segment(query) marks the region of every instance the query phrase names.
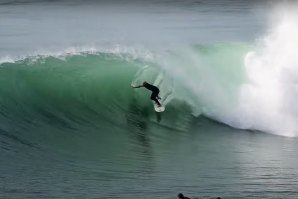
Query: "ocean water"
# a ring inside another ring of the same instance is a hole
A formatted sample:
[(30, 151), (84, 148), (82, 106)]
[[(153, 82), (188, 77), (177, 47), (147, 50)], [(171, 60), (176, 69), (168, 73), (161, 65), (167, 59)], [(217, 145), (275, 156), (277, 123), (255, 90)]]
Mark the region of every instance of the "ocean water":
[[(67, 0), (58, 1), (20, 0), (2, 0), (0, 7), (0, 199), (79, 198), (175, 198), (179, 191), (192, 198), (260, 198), (265, 199), (298, 198), (298, 110), (296, 105), (298, 74), (298, 5), (292, 1), (189, 0), (183, 1), (160, 0), (146, 2), (127, 0), (123, 1)], [(131, 85), (141, 84), (145, 80), (158, 86), (166, 112), (156, 114), (150, 100), (150, 92), (144, 89), (132, 89)]]

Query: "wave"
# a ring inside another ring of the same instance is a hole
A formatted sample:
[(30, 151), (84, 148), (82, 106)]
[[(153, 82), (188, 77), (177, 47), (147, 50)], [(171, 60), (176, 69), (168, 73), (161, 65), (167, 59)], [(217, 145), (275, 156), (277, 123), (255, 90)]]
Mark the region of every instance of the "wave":
[[(49, 53), (41, 53), (23, 58), (2, 58), (0, 79), (2, 83), (0, 87), (1, 94), (0, 105), (0, 111), (1, 129), (6, 132), (12, 129), (24, 129), (39, 126), (55, 128), (63, 128), (75, 130), (84, 127), (101, 127), (112, 128), (116, 126), (123, 128), (129, 123), (138, 126), (138, 120), (147, 120), (155, 123), (156, 115), (149, 99), (150, 93), (145, 90), (131, 88), (131, 84), (139, 84), (145, 80), (159, 86), (167, 111), (163, 113), (161, 124), (179, 130), (187, 129), (195, 117), (204, 116), (236, 128), (262, 131), (287, 136), (297, 136), (296, 117), (291, 108), (294, 93), (287, 92), (283, 96), (284, 91), (292, 88), (293, 84), (297, 78), (292, 75), (287, 85), (280, 79), (275, 79), (276, 75), (267, 66), (269, 60), (273, 61), (269, 64), (279, 71), (285, 66), (295, 68), (292, 55), (279, 50), (285, 59), (290, 58), (286, 65), (276, 65), (273, 58), (278, 57), (272, 52), (277, 46), (264, 43), (259, 46), (243, 43), (218, 43), (216, 44), (187, 46), (176, 48), (151, 50), (120, 46), (103, 49), (69, 49), (63, 52)], [(285, 45), (286, 40), (278, 41), (275, 36), (272, 41)], [(289, 102), (286, 108), (282, 107), (285, 102)], [(156, 121), (161, 121), (160, 115)], [(284, 75), (289, 74), (286, 69)]]

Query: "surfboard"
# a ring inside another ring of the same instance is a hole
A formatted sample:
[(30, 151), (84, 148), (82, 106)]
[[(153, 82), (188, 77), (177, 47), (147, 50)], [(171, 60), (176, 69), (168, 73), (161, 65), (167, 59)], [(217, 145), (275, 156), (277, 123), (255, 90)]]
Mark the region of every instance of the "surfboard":
[(165, 107), (164, 106), (160, 106), (160, 108), (153, 100), (153, 105), (156, 112), (161, 112), (165, 111)]

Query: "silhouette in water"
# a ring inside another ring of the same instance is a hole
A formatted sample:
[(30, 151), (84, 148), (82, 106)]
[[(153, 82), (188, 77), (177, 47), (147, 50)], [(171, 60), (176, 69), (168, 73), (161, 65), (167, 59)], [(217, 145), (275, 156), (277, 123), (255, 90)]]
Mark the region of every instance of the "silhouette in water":
[(158, 87), (155, 86), (148, 83), (149, 82), (144, 81), (142, 85), (136, 86), (132, 86), (133, 88), (137, 88), (144, 87), (149, 90), (153, 92), (152, 93), (150, 99), (156, 102), (156, 104), (160, 107), (161, 105), (159, 101), (157, 100), (161, 98), (158, 96), (159, 92), (160, 92)]

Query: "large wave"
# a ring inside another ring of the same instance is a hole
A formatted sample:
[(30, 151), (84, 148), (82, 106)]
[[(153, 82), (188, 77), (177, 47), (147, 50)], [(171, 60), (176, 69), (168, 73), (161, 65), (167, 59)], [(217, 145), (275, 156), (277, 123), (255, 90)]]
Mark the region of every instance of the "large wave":
[(220, 43), (151, 50), (120, 46), (104, 49), (75, 49), (62, 53), (41, 53), (16, 60), (8, 58), (2, 58), (0, 79), (2, 83), (0, 88), (1, 92), (0, 111), (1, 129), (6, 131), (17, 127), (24, 128), (31, 126), (53, 126), (76, 129), (80, 126), (95, 126), (105, 123), (111, 126), (126, 124), (130, 116), (152, 120), (156, 117), (147, 91), (140, 89), (135, 90), (130, 87), (131, 84), (139, 84), (145, 80), (158, 85), (161, 89), (161, 95), (166, 101), (167, 110), (163, 115), (163, 122), (168, 126), (173, 126), (178, 129), (185, 128), (194, 117), (203, 115), (236, 128), (256, 130), (287, 136), (297, 136), (297, 111), (295, 107), (296, 91), (297, 56), (296, 56), (298, 28), (296, 23), (297, 15), (288, 13), (281, 16), (273, 27), (270, 33), (256, 44), (234, 43)]

